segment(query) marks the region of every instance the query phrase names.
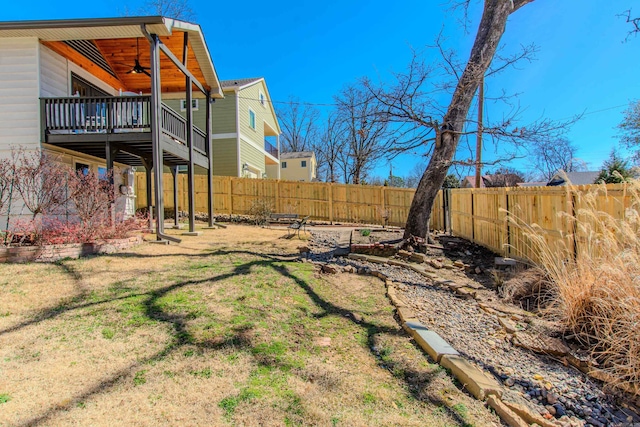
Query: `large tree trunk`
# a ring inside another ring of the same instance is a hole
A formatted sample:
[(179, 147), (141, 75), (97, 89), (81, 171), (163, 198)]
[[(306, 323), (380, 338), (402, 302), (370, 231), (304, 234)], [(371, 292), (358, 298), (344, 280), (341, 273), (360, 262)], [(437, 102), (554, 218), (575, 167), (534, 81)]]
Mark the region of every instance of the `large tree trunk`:
[(534, 0), (485, 0), (483, 14), (469, 60), (456, 88), (441, 127), (438, 131), (435, 147), (428, 166), (423, 175), (417, 188), (409, 213), (404, 235), (405, 240), (411, 236), (427, 237), (429, 221), (433, 204), (438, 192), (441, 188), (456, 150), (474, 96), (477, 90), (482, 77), (486, 72), (491, 63), (501, 38), (504, 33), (509, 15), (519, 8)]

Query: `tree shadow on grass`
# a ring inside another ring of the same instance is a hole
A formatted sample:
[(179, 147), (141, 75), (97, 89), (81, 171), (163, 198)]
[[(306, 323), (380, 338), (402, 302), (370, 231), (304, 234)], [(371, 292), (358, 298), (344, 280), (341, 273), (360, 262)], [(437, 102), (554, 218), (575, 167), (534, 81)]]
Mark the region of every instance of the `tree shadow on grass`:
[[(117, 384), (134, 374), (141, 366), (163, 360), (187, 346), (194, 346), (201, 349), (216, 350), (231, 346), (249, 351), (258, 364), (289, 369), (284, 361), (274, 359), (264, 358), (256, 348), (249, 335), (249, 327), (240, 327), (235, 329), (233, 334), (220, 340), (199, 340), (188, 330), (188, 316), (166, 312), (159, 300), (173, 291), (189, 286), (208, 283), (212, 284), (234, 277), (250, 275), (254, 267), (268, 267), (283, 277), (291, 280), (308, 295), (311, 300), (322, 312), (314, 315), (318, 318), (333, 315), (345, 318), (364, 330), (367, 335), (367, 346), (372, 355), (380, 361), (380, 356), (375, 349), (376, 337), (382, 334), (401, 336), (406, 336), (401, 328), (383, 326), (368, 322), (357, 316), (350, 310), (335, 304), (320, 296), (308, 282), (300, 277), (283, 263), (289, 261), (278, 255), (262, 254), (244, 250), (219, 250), (206, 255), (210, 257), (236, 255), (249, 256), (258, 259), (236, 265), (231, 272), (211, 276), (195, 280), (187, 280), (165, 286), (154, 290), (93, 301), (85, 301), (86, 294), (52, 309), (43, 310), (32, 319), (0, 332), (4, 334), (17, 331), (23, 328), (66, 313), (101, 304), (105, 304), (134, 297), (146, 297), (143, 303), (144, 315), (147, 319), (168, 325), (171, 329), (171, 342), (151, 356), (139, 360), (120, 370), (71, 398), (49, 408), (20, 425), (25, 426), (47, 425), (56, 414), (73, 409), (76, 405), (96, 395), (111, 392)], [(405, 381), (407, 390), (418, 400), (429, 401), (446, 409), (449, 415), (461, 425), (467, 425), (466, 421), (443, 400), (433, 396), (427, 396), (424, 392), (426, 385), (433, 380), (436, 373), (403, 369), (402, 376), (395, 377)], [(380, 364), (381, 368), (389, 370), (393, 373), (398, 364), (388, 361)], [(202, 258), (200, 254), (192, 254), (187, 257)]]

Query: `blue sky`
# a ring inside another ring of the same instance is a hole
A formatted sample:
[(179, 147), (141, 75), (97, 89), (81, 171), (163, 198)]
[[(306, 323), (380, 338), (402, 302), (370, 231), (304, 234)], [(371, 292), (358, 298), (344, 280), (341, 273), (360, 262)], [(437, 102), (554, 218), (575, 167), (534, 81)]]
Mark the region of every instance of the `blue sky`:
[[(215, 64), (222, 79), (265, 76), (274, 101), (285, 101), (291, 96), (316, 104), (330, 104), (334, 95), (345, 85), (365, 76), (382, 81), (389, 79), (391, 71), (403, 71), (411, 56), (410, 47), (421, 48), (431, 43), (441, 30), (447, 37), (449, 47), (459, 50), (462, 59), (467, 57), (479, 18), (479, 1), (471, 12), (472, 23), (468, 35), (460, 28), (457, 15), (450, 11), (445, 1), (410, 0), (394, 4), (377, 0), (307, 2), (303, 1), (260, 1), (246, 0), (240, 3), (221, 3), (204, 0), (191, 0), (190, 4), (196, 15), (196, 22), (202, 26)], [(561, 119), (585, 112), (584, 118), (573, 126), (568, 136), (579, 148), (578, 156), (597, 169), (617, 144), (615, 126), (620, 122), (624, 108), (632, 100), (640, 98), (640, 36), (623, 43), (630, 26), (618, 15), (636, 5), (636, 14), (640, 13), (638, 0), (536, 0), (511, 16), (503, 42), (507, 50), (512, 50), (523, 44), (535, 43), (539, 49), (534, 62), (504, 73), (487, 82), (489, 92), (505, 89), (509, 93), (519, 93), (519, 104), (524, 110), (522, 124), (541, 117)], [(3, 5), (1, 20), (19, 20), (118, 16), (125, 7), (136, 10), (138, 3), (129, 1), (115, 2), (91, 2), (76, 0), (60, 2), (34, 0), (26, 7), (18, 1)], [(419, 160), (410, 155), (393, 161), (394, 171), (407, 171)], [(494, 117), (502, 114), (501, 106), (487, 105), (487, 116)], [(388, 174), (388, 162), (381, 161), (376, 173), (380, 175)], [(525, 158), (512, 164), (526, 170), (530, 163)], [(490, 159), (496, 150), (487, 146), (484, 157)], [(318, 106), (325, 111), (331, 107)]]

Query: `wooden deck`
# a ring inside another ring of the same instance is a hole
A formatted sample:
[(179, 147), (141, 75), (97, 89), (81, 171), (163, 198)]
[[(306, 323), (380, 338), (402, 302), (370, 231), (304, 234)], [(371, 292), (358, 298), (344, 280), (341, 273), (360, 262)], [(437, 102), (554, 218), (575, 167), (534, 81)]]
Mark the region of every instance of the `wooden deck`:
[[(144, 159), (150, 159), (152, 155), (152, 139), (150, 114), (151, 96), (123, 96), (121, 97), (83, 97), (41, 98), (42, 141), (46, 143), (98, 157), (104, 158), (108, 141), (111, 148), (118, 150), (113, 161), (133, 166), (144, 166)], [(164, 163), (169, 166), (188, 165), (189, 149), (187, 145), (187, 123), (185, 118), (165, 104), (162, 104), (161, 119), (161, 142), (163, 151)], [(208, 150), (205, 132), (194, 126), (193, 134), (194, 164), (209, 169)]]

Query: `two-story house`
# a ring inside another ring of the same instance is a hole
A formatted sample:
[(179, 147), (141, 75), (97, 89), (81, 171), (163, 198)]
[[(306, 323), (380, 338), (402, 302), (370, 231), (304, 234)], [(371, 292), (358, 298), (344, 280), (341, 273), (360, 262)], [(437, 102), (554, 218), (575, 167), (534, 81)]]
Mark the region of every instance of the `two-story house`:
[(279, 137), (281, 131), (264, 77), (242, 79), (220, 81), (225, 99), (217, 100), (212, 106), (213, 169), (214, 175), (276, 179), (280, 178)]
[(311, 182), (316, 179), (317, 169), (317, 163), (314, 151), (304, 151), (302, 152), (296, 152), (282, 153), (280, 156), (280, 164), (281, 168), (280, 177), (282, 180), (297, 181)]
[[(213, 210), (212, 191), (211, 107), (213, 99), (224, 97), (203, 33), (198, 25), (158, 16), (85, 19), (0, 22), (0, 156), (9, 157), (13, 149), (37, 149), (56, 154), (57, 159), (74, 167), (113, 170), (116, 165), (126, 172), (118, 179), (130, 186), (131, 168), (142, 165), (147, 172), (147, 206), (155, 205), (157, 234), (159, 239), (164, 237), (164, 205), (162, 177), (164, 166), (176, 168), (184, 165), (189, 172), (189, 194), (190, 228), (193, 232), (195, 208), (194, 203), (193, 175), (196, 166), (206, 170), (209, 176), (209, 211)], [(190, 101), (182, 115), (165, 102), (172, 99), (185, 99)], [(196, 99), (205, 117), (195, 121), (192, 105)]]

